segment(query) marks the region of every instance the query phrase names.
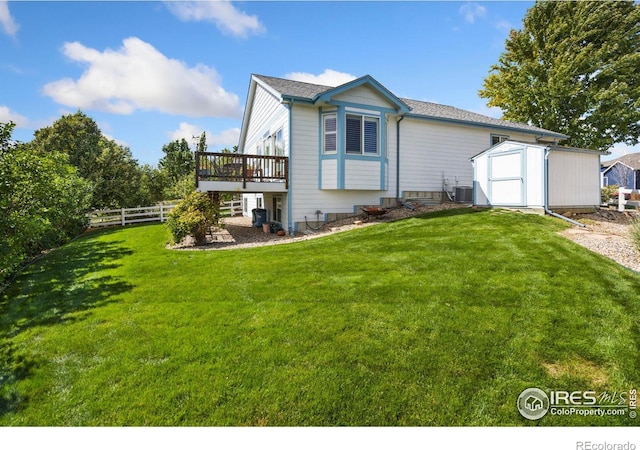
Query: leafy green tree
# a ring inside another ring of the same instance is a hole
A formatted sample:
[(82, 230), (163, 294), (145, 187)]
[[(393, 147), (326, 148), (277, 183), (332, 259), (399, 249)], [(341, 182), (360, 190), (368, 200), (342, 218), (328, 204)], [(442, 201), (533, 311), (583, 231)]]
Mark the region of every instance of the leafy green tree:
[(99, 142), (100, 155), (97, 159), (91, 176), (94, 184), (93, 203), (94, 208), (116, 208), (145, 206), (149, 200), (144, 194), (142, 187), (142, 172), (137, 162), (133, 157), (129, 149), (120, 145), (109, 139), (102, 137)]
[(171, 181), (176, 182), (188, 175), (193, 176), (195, 168), (194, 156), (189, 147), (188, 142), (184, 139), (173, 141), (163, 146), (162, 150), (165, 155), (159, 162), (159, 167), (164, 170)]
[(603, 150), (616, 143), (638, 144), (640, 136), (640, 32), (640, 5), (631, 1), (539, 1), (525, 14), (522, 30), (512, 30), (497, 64), (493, 65), (479, 93), (481, 97), (488, 99), (488, 105), (502, 108), (505, 120), (524, 122), (570, 135), (568, 145)]
[(141, 196), (146, 199), (146, 204), (150, 205), (158, 203), (167, 199), (165, 196), (165, 190), (168, 186), (168, 179), (164, 171), (161, 170), (148, 164), (144, 164), (140, 169), (141, 175)]
[(19, 266), (22, 262), (44, 250), (64, 243), (84, 230), (87, 223), (86, 213), (90, 207), (91, 191), (89, 184), (77, 174), (77, 169), (69, 164), (67, 155), (59, 152), (54, 152), (43, 154), (34, 154), (31, 147), (25, 144), (12, 142), (10, 138), (14, 124), (0, 124), (0, 283), (4, 282)]
[(165, 188), (163, 192), (163, 200), (175, 200), (182, 199), (186, 198), (189, 194), (195, 191), (195, 182), (193, 173), (185, 176), (174, 182), (169, 182)]
[(143, 206), (149, 201), (142, 186), (143, 173), (137, 162), (133, 157), (130, 150), (105, 137), (93, 119), (79, 111), (74, 114), (64, 115), (50, 126), (36, 131), (34, 140), (29, 144), (37, 154), (51, 154), (62, 153), (68, 155), (69, 163), (77, 168), (78, 174), (92, 185), (92, 205), (93, 209)]
[(37, 130), (31, 145), (45, 153), (64, 153), (68, 155), (70, 164), (76, 167), (80, 176), (88, 180), (93, 180), (96, 163), (101, 154), (100, 141), (103, 137), (102, 133), (95, 121), (80, 111), (73, 114), (64, 115), (50, 126)]

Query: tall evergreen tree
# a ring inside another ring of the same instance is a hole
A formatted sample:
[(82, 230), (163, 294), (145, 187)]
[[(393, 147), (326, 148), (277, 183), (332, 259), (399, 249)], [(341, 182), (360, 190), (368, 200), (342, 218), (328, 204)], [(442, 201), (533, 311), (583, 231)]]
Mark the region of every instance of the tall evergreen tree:
[(522, 30), (512, 30), (497, 64), (492, 66), (490, 73), (484, 81), (484, 88), (479, 91), (480, 96), (488, 99), (488, 105), (502, 108), (504, 119), (528, 123), (570, 135), (569, 145), (604, 150), (616, 143), (637, 144), (640, 138), (640, 43), (640, 5), (631, 1), (584, 1), (537, 1), (524, 17)]

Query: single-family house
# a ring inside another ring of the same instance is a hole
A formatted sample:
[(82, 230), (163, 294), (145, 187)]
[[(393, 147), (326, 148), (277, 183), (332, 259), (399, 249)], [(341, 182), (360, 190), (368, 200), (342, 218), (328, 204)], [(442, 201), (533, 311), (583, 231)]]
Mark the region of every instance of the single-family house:
[(269, 221), (279, 221), (288, 232), (300, 231), (323, 222), (359, 212), (360, 206), (388, 205), (410, 198), (420, 198), (425, 201), (440, 202), (457, 194), (471, 202), (470, 190), (474, 181), (474, 169), (469, 159), (490, 147), (508, 140), (548, 146), (567, 138), (564, 134), (525, 124), (505, 121), (450, 106), (399, 97), (371, 76), (366, 75), (336, 87), (325, 86), (260, 75), (251, 75), (237, 153), (198, 153), (196, 160), (197, 188), (202, 191), (243, 193), (244, 213), (250, 217), (254, 209), (261, 208)]
[(601, 176), (602, 186), (611, 186), (616, 185), (630, 189), (640, 189), (640, 153), (633, 153), (608, 161), (602, 162), (601, 167)]

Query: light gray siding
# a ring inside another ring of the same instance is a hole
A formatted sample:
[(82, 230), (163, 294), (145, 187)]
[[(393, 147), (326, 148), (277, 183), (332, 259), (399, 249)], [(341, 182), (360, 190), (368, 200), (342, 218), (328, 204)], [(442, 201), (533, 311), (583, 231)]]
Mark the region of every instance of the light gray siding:
[(393, 105), (390, 104), (388, 100), (381, 95), (374, 89), (367, 85), (361, 85), (343, 93), (337, 95), (333, 97), (334, 100), (362, 105), (367, 105), (379, 107), (391, 108)]
[(596, 153), (591, 154), (585, 153), (557, 151), (551, 151), (549, 155), (549, 204), (550, 208), (568, 206), (596, 206), (600, 204), (600, 185), (599, 181), (600, 165), (600, 155)]
[[(490, 147), (490, 134), (497, 134), (501, 130), (479, 127), (467, 126), (420, 119), (408, 118), (400, 122), (401, 132), (401, 170), (400, 187), (401, 191), (443, 191), (443, 181), (447, 181), (447, 189), (451, 191), (457, 186), (472, 186), (473, 180), (473, 169), (469, 159), (475, 155)], [(516, 140), (531, 140), (531, 135), (512, 133), (510, 138)]]

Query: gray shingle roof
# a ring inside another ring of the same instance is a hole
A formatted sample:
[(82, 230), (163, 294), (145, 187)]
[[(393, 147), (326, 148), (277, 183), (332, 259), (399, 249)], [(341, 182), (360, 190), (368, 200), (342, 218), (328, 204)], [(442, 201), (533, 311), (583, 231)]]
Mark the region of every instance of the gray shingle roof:
[(632, 153), (607, 161), (601, 163), (602, 167), (609, 167), (618, 161), (630, 167), (635, 170), (640, 170), (640, 153)]
[(296, 81), (260, 75), (253, 75), (257, 78), (263, 81), (282, 95), (288, 97), (294, 97), (307, 99), (311, 100), (321, 94), (334, 88), (332, 87)]
[(526, 124), (502, 120), (454, 107), (434, 103), (402, 98), (401, 100), (407, 104), (412, 109), (410, 115), (414, 115), (438, 119), (458, 121), (459, 122), (504, 128), (515, 130), (521, 130), (525, 132), (533, 132), (560, 138), (568, 137), (566, 135)]
[[(567, 135), (526, 124), (506, 121), (453, 107), (429, 102), (402, 98), (399, 99), (411, 108), (410, 115), (415, 116), (477, 125), (494, 127), (540, 134), (557, 138), (567, 138)], [(323, 93), (336, 88), (330, 86), (326, 86), (260, 75), (254, 75), (284, 97), (290, 97), (304, 99), (311, 101)]]

